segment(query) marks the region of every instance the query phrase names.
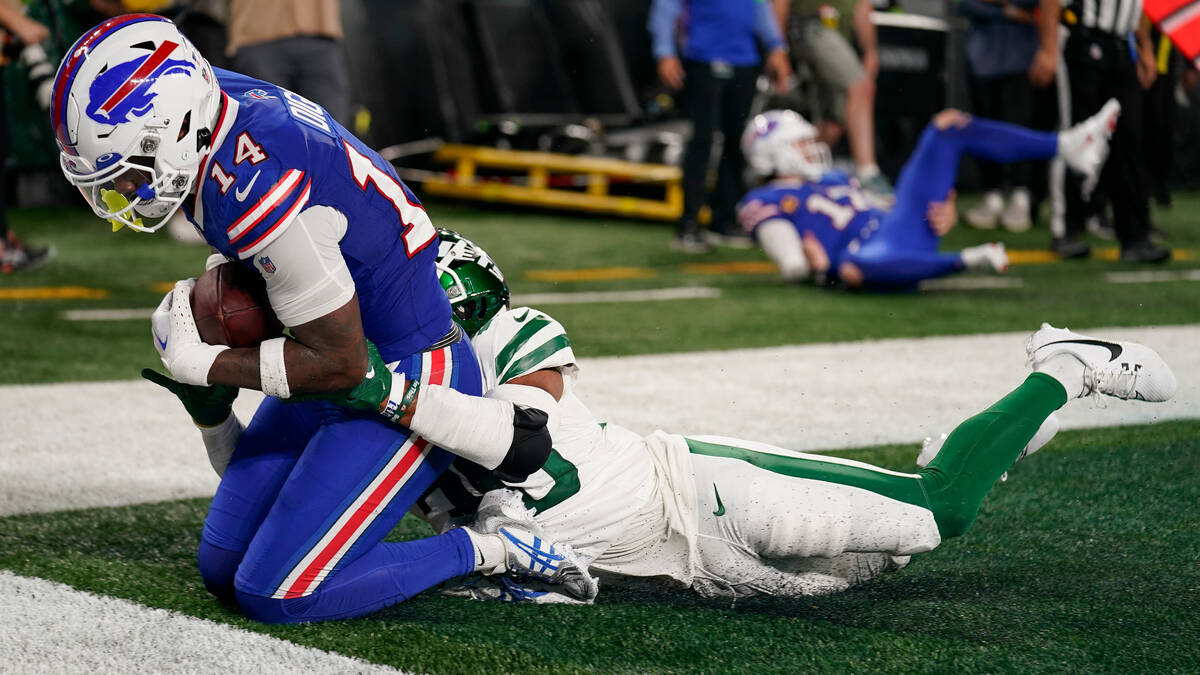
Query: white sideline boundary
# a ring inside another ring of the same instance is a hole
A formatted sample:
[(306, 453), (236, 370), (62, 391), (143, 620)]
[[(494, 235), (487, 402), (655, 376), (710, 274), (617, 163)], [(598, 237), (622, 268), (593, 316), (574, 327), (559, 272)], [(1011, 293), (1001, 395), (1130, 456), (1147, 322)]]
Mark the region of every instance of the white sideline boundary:
[[(999, 398), (1025, 378), (1024, 332), (967, 336), (900, 339), (581, 360), (580, 394), (597, 416), (646, 435), (658, 428), (679, 433), (729, 436), (765, 442), (801, 452), (904, 442), (918, 443), (925, 435), (946, 431)], [(208, 464), (198, 433), (177, 401), (158, 386), (140, 381), (0, 386), (0, 515), (160, 501), (213, 495), (218, 480)], [(1175, 399), (1162, 405), (1104, 399), (1072, 402), (1058, 413), (1064, 429), (1142, 423), (1200, 416), (1200, 325), (1095, 330), (1086, 333), (1117, 339), (1139, 339), (1158, 350), (1176, 372), (1180, 387)], [(262, 397), (258, 392), (243, 391), (234, 408), (246, 422)]]
[(159, 609), (150, 609), (132, 602), (78, 591), (62, 584), (0, 571), (0, 628), (5, 636), (0, 642), (0, 660), (6, 673), (155, 673), (167, 675), (291, 675), (295, 673), (402, 673), (392, 668), (301, 645), (267, 635)]
[[(644, 434), (659, 428), (678, 433), (735, 436), (805, 452), (913, 441), (915, 454), (922, 437), (952, 430), (959, 422), (991, 405), (1028, 375), (1023, 332), (979, 335), (849, 342), (713, 352), (628, 357), (583, 361), (579, 391), (594, 413)], [(1172, 401), (1154, 404), (1105, 398), (1071, 401), (1057, 413), (1064, 429), (1111, 426), (1200, 417), (1200, 325), (1139, 328), (1100, 328), (1081, 331), (1088, 335), (1143, 342), (1158, 351), (1175, 372), (1180, 387)]]
[[(914, 458), (922, 436), (951, 429), (960, 421), (986, 407), (1025, 378), (1024, 332), (985, 335), (887, 340), (581, 360), (580, 394), (596, 414), (643, 434), (661, 428), (677, 433), (735, 436), (804, 451), (912, 441)], [(0, 515), (147, 502), (212, 495), (217, 483), (197, 434), (177, 401), (156, 385), (141, 380), (0, 387)], [(0, 662), (18, 671), (93, 672), (389, 672), (371, 665), (300, 647), (264, 636), (0, 572)], [(1088, 330), (1084, 333), (1120, 340), (1140, 340), (1155, 348), (1176, 372), (1180, 387), (1174, 400), (1164, 404), (1084, 400), (1071, 403), (1058, 413), (1064, 428), (1096, 427), (1200, 417), (1200, 325)], [(243, 391), (234, 408), (247, 421), (262, 395)], [(221, 656), (220, 668), (192, 658), (202, 651)], [(182, 642), (191, 632), (215, 636), (212, 643)], [(264, 652), (276, 654), (268, 668), (251, 661)]]

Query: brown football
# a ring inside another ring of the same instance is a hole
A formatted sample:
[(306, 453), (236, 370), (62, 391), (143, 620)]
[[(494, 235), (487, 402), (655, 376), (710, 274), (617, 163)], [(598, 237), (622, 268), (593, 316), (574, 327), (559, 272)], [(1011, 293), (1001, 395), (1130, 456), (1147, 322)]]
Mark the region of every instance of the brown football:
[(193, 316), (202, 340), (209, 344), (227, 345), (231, 347), (253, 347), (268, 339), (282, 335), (283, 327), (271, 308), (263, 279), (256, 271), (236, 262), (226, 262), (205, 272), (197, 281), (190, 297)]

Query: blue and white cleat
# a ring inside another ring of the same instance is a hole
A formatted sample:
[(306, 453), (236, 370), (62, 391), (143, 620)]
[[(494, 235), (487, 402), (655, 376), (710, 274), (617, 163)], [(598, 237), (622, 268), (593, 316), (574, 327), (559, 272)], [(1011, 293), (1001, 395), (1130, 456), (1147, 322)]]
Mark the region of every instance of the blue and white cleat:
[(1122, 399), (1131, 399), (1150, 402), (1168, 401), (1175, 393), (1177, 386), (1176, 378), (1170, 368), (1155, 351), (1139, 343), (1111, 341), (1090, 337), (1043, 323), (1040, 329), (1027, 338), (1026, 347), (1029, 364), (1035, 371), (1050, 358), (1067, 353), (1083, 364), (1083, 385), (1081, 397), (1091, 394), (1102, 394)]
[(506, 575), (485, 576), (473, 574), (455, 581), (446, 582), (440, 590), (443, 595), (482, 601), (494, 601), (510, 603), (537, 604), (565, 604), (584, 605), (592, 602), (574, 597), (565, 592), (562, 586), (534, 580), (518, 581)]
[(498, 534), (504, 545), (505, 555), (502, 568), (499, 564), (492, 574), (504, 574), (508, 580), (498, 582), (512, 601), (537, 602), (540, 595), (533, 595), (547, 590), (545, 585), (552, 585), (581, 602), (590, 604), (598, 593), (598, 581), (588, 574), (587, 566), (568, 544), (554, 542), (546, 538), (533, 518), (534, 511), (525, 507), (518, 492), (504, 489), (487, 492), (481, 502), (472, 529), (483, 534)]

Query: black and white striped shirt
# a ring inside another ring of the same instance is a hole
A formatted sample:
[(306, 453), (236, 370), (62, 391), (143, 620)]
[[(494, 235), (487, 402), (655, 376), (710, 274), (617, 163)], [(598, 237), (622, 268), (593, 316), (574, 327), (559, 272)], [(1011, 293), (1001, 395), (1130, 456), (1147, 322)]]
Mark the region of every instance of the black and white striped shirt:
[(1143, 9), (1142, 0), (1072, 0), (1066, 7), (1076, 14), (1080, 26), (1098, 30), (1121, 37), (1136, 29), (1141, 18)]

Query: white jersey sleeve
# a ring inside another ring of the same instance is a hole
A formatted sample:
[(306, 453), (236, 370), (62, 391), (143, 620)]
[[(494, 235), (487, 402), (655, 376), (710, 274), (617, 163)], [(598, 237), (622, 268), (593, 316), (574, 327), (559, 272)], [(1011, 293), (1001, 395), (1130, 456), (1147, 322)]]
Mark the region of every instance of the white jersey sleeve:
[(520, 307), (500, 312), (474, 337), (472, 341), (484, 375), (484, 390), (487, 391), (521, 376), (545, 369), (559, 369), (571, 379), (575, 373), (575, 356), (564, 327), (558, 322), (541, 311), (526, 307)]
[(273, 310), (285, 326), (297, 326), (325, 315), (345, 305), (354, 296), (355, 286), (339, 245), (347, 227), (347, 217), (332, 207), (314, 206), (300, 213), (289, 227), (277, 236), (254, 256), (254, 265), (264, 279)]

